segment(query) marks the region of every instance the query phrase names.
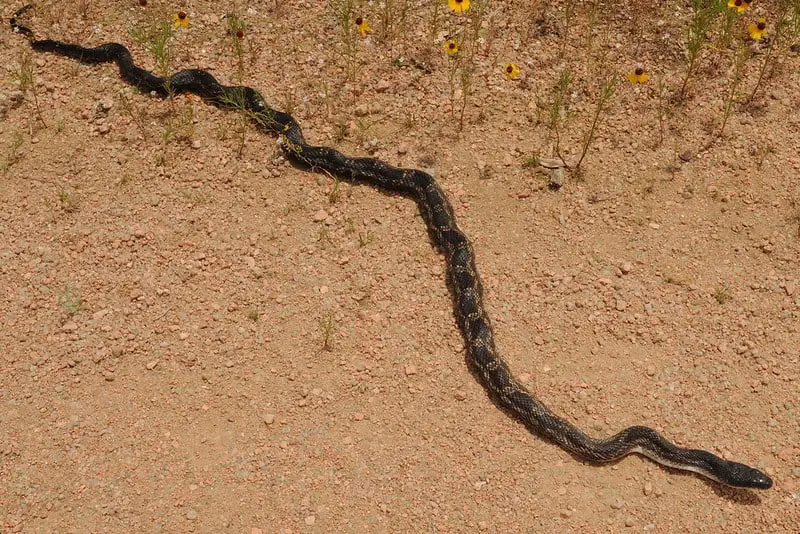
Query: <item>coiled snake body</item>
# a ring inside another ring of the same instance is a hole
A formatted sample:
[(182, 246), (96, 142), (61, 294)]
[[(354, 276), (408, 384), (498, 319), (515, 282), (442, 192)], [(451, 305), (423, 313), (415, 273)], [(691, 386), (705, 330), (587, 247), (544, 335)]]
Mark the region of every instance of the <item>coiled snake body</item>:
[(182, 70), (164, 78), (136, 66), (130, 52), (123, 44), (108, 43), (95, 47), (85, 47), (49, 39), (37, 40), (30, 29), (17, 21), (33, 5), (25, 5), (9, 19), (13, 31), (27, 36), (33, 49), (65, 56), (88, 64), (116, 62), (122, 79), (143, 92), (153, 92), (162, 97), (171, 93), (191, 93), (216, 106), (230, 108), (236, 101), (252, 115), (259, 130), (278, 135), (282, 149), (293, 160), (344, 179), (363, 182), (383, 190), (396, 192), (413, 199), (417, 204), (434, 243), (446, 258), (447, 278), (453, 296), (455, 317), (465, 342), (468, 360), (488, 392), (498, 405), (512, 414), (534, 433), (553, 442), (579, 458), (596, 463), (614, 462), (632, 453), (641, 454), (665, 466), (694, 472), (720, 483), (732, 486), (764, 489), (771, 488), (772, 480), (764, 473), (741, 463), (726, 460), (706, 451), (675, 446), (650, 427), (633, 426), (605, 439), (593, 438), (553, 412), (516, 380), (496, 349), (489, 319), (483, 305), (482, 286), (475, 266), (473, 250), (465, 234), (458, 228), (452, 207), (432, 176), (419, 170), (397, 168), (377, 159), (348, 157), (333, 148), (307, 144), (299, 125), (291, 115), (270, 108), (258, 92), (246, 86), (224, 86), (207, 71), (196, 69)]

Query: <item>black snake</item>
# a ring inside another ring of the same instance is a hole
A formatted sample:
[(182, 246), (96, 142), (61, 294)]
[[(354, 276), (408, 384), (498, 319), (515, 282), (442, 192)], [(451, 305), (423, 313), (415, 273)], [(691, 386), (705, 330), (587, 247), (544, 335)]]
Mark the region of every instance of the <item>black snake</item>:
[(250, 87), (221, 85), (209, 72), (197, 69), (182, 70), (167, 77), (160, 77), (135, 65), (130, 51), (122, 44), (108, 43), (95, 47), (88, 47), (47, 39), (37, 40), (30, 29), (18, 22), (18, 18), (33, 6), (29, 4), (18, 10), (10, 19), (12, 30), (27, 37), (34, 50), (62, 55), (89, 64), (116, 62), (122, 79), (145, 93), (153, 92), (162, 97), (175, 93), (191, 93), (218, 107), (244, 107), (261, 131), (279, 135), (281, 148), (293, 160), (344, 179), (366, 183), (382, 190), (396, 192), (413, 199), (417, 204), (435, 245), (446, 257), (448, 283), (452, 293), (457, 323), (463, 335), (470, 364), (495, 402), (513, 415), (534, 433), (551, 441), (581, 459), (598, 463), (614, 462), (631, 453), (641, 454), (665, 466), (694, 472), (729, 486), (765, 489), (772, 487), (771, 477), (758, 470), (741, 463), (725, 460), (707, 451), (677, 447), (649, 427), (633, 426), (605, 439), (593, 438), (553, 412), (516, 380), (496, 349), (489, 319), (483, 305), (482, 285), (476, 269), (473, 250), (467, 237), (458, 227), (450, 203), (431, 175), (419, 170), (397, 168), (377, 159), (348, 157), (333, 148), (308, 144), (297, 121), (291, 115), (270, 108), (259, 93)]

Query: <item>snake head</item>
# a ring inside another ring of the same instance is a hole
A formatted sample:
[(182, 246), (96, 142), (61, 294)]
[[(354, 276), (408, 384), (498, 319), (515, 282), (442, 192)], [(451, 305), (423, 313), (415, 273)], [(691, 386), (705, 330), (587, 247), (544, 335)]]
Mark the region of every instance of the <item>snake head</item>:
[(759, 489), (768, 489), (772, 487), (773, 483), (771, 478), (759, 470), (737, 462), (728, 462), (728, 474), (724, 482), (732, 486)]

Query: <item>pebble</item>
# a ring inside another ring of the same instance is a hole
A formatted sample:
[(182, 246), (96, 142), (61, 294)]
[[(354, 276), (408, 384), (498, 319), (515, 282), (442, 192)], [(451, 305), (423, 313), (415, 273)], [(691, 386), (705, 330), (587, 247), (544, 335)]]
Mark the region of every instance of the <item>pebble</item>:
[(186, 518), (189, 520), (193, 521), (197, 519), (198, 517), (198, 513), (193, 509), (189, 508), (186, 513)]
[(561, 188), (564, 184), (565, 180), (565, 175), (564, 170), (561, 166), (550, 171), (549, 184), (550, 189), (557, 189)]
[(646, 371), (647, 376), (651, 377), (655, 375), (656, 371), (656, 367), (652, 364), (647, 366)]
[(189, 333), (185, 332), (181, 332), (179, 335), (179, 339), (181, 340), (185, 340), (188, 339), (189, 335)]
[(643, 488), (643, 492), (645, 496), (649, 496), (653, 491), (653, 487), (651, 482), (646, 482)]
[(109, 382), (111, 382), (115, 380), (115, 377), (112, 371), (104, 371), (103, 375), (105, 380)]
[(196, 149), (198, 149), (202, 147), (202, 143), (201, 140), (197, 139), (193, 139), (191, 142), (191, 148)]
[(64, 324), (61, 329), (65, 332), (72, 332), (76, 330), (77, 330), (77, 324), (71, 321)]
[(456, 391), (454, 395), (455, 399), (461, 401), (465, 400), (467, 396), (465, 392), (460, 390), (458, 391)]
[(306, 517), (304, 521), (307, 526), (311, 526), (315, 524), (316, 520), (316, 518), (314, 515), (310, 515)]
[(273, 414), (266, 414), (264, 417), (264, 422), (266, 425), (270, 425), (274, 423), (275, 419), (275, 415)]
[(146, 364), (146, 369), (148, 370), (152, 370), (157, 366), (158, 362), (158, 360), (152, 360)]
[(617, 298), (615, 305), (615, 309), (618, 311), (623, 311), (628, 308), (628, 304), (624, 300), (618, 299)]
[(572, 513), (570, 510), (564, 509), (560, 511), (560, 516), (565, 519), (571, 517)]
[(620, 270), (623, 274), (627, 274), (631, 272), (633, 268), (633, 266), (631, 262), (626, 261), (619, 265), (620, 269)]
[(633, 527), (635, 523), (634, 519), (631, 517), (626, 517), (624, 521), (625, 526), (628, 527)]
[(264, 532), (262, 529), (254, 527), (252, 527), (250, 533), (251, 534), (264, 534)]
[(405, 373), (407, 376), (411, 376), (416, 375), (417, 371), (416, 365), (410, 364), (405, 367)]
[(312, 219), (315, 222), (321, 222), (328, 218), (328, 213), (323, 210), (319, 210), (313, 214)]

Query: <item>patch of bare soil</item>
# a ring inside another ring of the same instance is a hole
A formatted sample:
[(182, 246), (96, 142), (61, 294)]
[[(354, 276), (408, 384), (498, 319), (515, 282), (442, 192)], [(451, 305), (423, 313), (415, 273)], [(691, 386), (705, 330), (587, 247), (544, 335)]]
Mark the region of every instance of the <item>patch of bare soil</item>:
[[(25, 19), (39, 35), (90, 45), (116, 40), (130, 46), (139, 64), (155, 69), (154, 58), (129, 30), (183, 8), (191, 25), (174, 33), (172, 68), (207, 68), (222, 80), (254, 86), (275, 107), (293, 112), (311, 141), (402, 166), (430, 169), (447, 193), (475, 250), (500, 350), (515, 373), (549, 406), (594, 435), (608, 435), (632, 424), (650, 424), (674, 441), (757, 466), (776, 480), (768, 491), (735, 490), (634, 457), (606, 467), (585, 464), (530, 433), (494, 406), (467, 368), (439, 256), (412, 201), (292, 167), (270, 137), (260, 135), (243, 118), (181, 95), (165, 102), (125, 87), (113, 65), (88, 66), (31, 50), (24, 37), (0, 31), (2, 76), (0, 209), (0, 527), (10, 532), (797, 532), (800, 477), (798, 374), (800, 338), (800, 59), (788, 46), (781, 48), (752, 106), (734, 105), (722, 136), (717, 137), (732, 84), (736, 44), (750, 48), (736, 99), (753, 89), (769, 44), (746, 39), (746, 24), (760, 14), (773, 24), (776, 2), (755, 1), (737, 24), (730, 49), (706, 47), (684, 102), (672, 101), (686, 68), (682, 47), (691, 11), (682, 3), (580, 2), (565, 33), (568, 3), (492, 2), (474, 36), (470, 85), (449, 75), (456, 67), (441, 46), (447, 37), (468, 41), (469, 20), (431, 2), (362, 3), (372, 32), (349, 43), (328, 1), (239, 2), (237, 14), (246, 22), (241, 68), (226, 26), (235, 4), (201, 0), (176, 3), (101, 0), (45, 4)], [(631, 71), (638, 64), (652, 75), (646, 84), (617, 83), (578, 176), (569, 172), (561, 189), (548, 188), (549, 173), (524, 161), (554, 155), (548, 112), (560, 71), (574, 73), (559, 142), (563, 157), (574, 164), (594, 115), (603, 73)], [(506, 80), (505, 62), (520, 66), (519, 78)], [(34, 86), (18, 84), (26, 63)], [(463, 130), (458, 121), (465, 87)], [(5, 3), (3, 18), (19, 7)]]

